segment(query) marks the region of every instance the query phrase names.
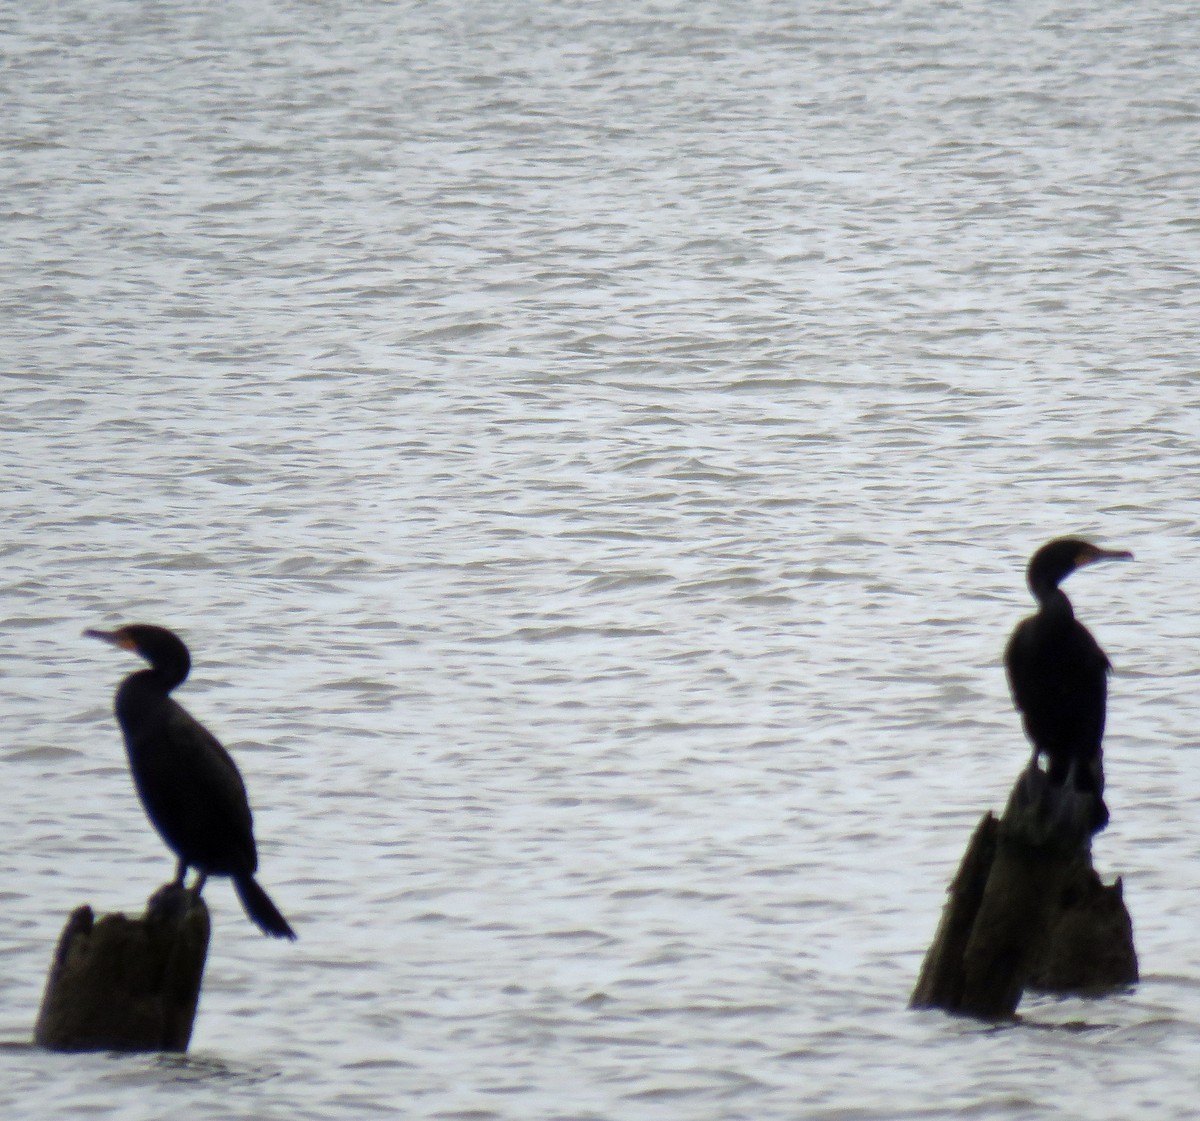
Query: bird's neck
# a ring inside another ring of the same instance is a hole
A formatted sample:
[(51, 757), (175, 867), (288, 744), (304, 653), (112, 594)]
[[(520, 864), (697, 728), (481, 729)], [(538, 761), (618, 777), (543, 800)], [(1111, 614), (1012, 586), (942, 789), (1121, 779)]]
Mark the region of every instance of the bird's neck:
[(186, 666), (182, 667), (175, 665), (160, 665), (133, 673), (126, 678), (121, 687), (121, 691), (156, 692), (168, 694), (185, 679), (188, 671)]
[(1066, 594), (1056, 585), (1032, 589), (1040, 605), (1041, 613), (1069, 618), (1073, 618), (1073, 608)]

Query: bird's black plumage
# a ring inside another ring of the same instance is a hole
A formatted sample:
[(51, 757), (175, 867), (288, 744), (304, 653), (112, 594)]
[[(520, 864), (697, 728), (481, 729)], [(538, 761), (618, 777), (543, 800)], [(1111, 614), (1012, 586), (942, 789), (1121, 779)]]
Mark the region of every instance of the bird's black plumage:
[(1076, 569), (1106, 559), (1128, 559), (1133, 555), (1125, 551), (1103, 549), (1078, 538), (1059, 538), (1038, 549), (1027, 566), (1027, 583), (1040, 609), (1017, 626), (1005, 650), (1005, 664), (1014, 703), (1021, 712), (1026, 733), (1033, 744), (1034, 756), (1046, 755), (1050, 783), (1096, 794), (1102, 822), (1108, 818), (1101, 799), (1103, 781), (1101, 745), (1105, 726), (1109, 660), (1087, 628), (1075, 618), (1071, 603), (1058, 585)]
[(135, 623), (110, 632), (89, 629), (85, 634), (141, 655), (151, 667), (132, 674), (121, 683), (115, 697), (115, 714), (124, 736), (132, 778), (147, 815), (166, 844), (178, 857), (177, 882), (182, 885), (188, 867), (198, 870), (197, 893), (209, 874), (229, 876), (249, 917), (267, 934), (294, 939), (292, 928), (254, 878), (257, 857), (250, 806), (241, 774), (229, 754), (211, 733), (168, 694), (188, 677), (191, 657), (184, 643), (171, 630)]

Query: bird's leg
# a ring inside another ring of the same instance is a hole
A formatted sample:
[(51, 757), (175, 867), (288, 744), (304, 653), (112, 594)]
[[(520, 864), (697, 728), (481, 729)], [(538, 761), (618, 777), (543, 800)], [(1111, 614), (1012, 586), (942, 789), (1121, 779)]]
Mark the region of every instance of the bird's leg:
[(1061, 831), (1073, 833), (1076, 827), (1081, 795), (1075, 785), (1076, 760), (1072, 758), (1068, 766), (1067, 775), (1057, 793), (1057, 803), (1054, 813), (1055, 826)]
[(207, 872), (198, 869), (197, 878), (192, 888), (193, 895), (198, 899), (205, 883), (207, 879)]
[(176, 872), (176, 876), (172, 886), (182, 888), (186, 877), (187, 865), (183, 859), (179, 859)]
[(1077, 784), (1078, 760), (1073, 758), (1068, 767), (1067, 775), (1057, 795), (1058, 801), (1054, 811), (1055, 826), (1071, 835), (1078, 835), (1089, 838), (1104, 828), (1109, 819), (1108, 810), (1099, 791), (1090, 787), (1081, 789)]
[(1044, 783), (1042, 773), (1038, 765), (1040, 750), (1036, 745), (1032, 752), (1028, 766), (1022, 776), (1023, 790), (1026, 803), (1031, 805), (1038, 800), (1040, 796), (1044, 795)]

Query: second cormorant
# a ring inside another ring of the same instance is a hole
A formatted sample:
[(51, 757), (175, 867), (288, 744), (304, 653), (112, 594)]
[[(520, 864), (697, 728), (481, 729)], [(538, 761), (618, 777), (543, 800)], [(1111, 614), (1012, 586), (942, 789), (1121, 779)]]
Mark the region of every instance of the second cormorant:
[(1129, 551), (1104, 549), (1078, 538), (1059, 538), (1036, 550), (1027, 567), (1027, 582), (1040, 610), (1018, 624), (1005, 650), (1005, 665), (1014, 702), (1022, 715), (1025, 730), (1032, 743), (1035, 763), (1039, 754), (1047, 756), (1049, 784), (1094, 794), (1097, 800), (1095, 828), (1101, 828), (1109, 816), (1103, 802), (1102, 740), (1105, 724), (1109, 660), (1087, 628), (1075, 618), (1071, 603), (1058, 585), (1076, 569), (1104, 560), (1133, 558)]
[(178, 857), (176, 884), (182, 887), (189, 866), (199, 873), (193, 889), (198, 895), (208, 875), (229, 875), (247, 915), (265, 934), (292, 939), (296, 937), (290, 925), (255, 879), (257, 857), (250, 807), (242, 777), (232, 758), (212, 734), (168, 694), (187, 678), (191, 660), (186, 645), (170, 629), (135, 623), (110, 632), (90, 629), (83, 633), (142, 656), (151, 666), (128, 676), (117, 689), (115, 715), (123, 733), (133, 780), (147, 815), (166, 844)]

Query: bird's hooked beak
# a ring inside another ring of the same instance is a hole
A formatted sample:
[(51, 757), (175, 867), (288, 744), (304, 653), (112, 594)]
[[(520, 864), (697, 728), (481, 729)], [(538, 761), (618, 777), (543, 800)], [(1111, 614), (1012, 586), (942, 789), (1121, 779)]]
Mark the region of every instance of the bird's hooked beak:
[(1127, 550), (1110, 550), (1089, 544), (1081, 549), (1076, 560), (1076, 569), (1081, 568), (1091, 564), (1106, 560), (1133, 560), (1133, 553)]
[(133, 653), (138, 653), (138, 649), (135, 643), (124, 628), (113, 631), (105, 631), (89, 628), (83, 631), (83, 636), (95, 638)]

